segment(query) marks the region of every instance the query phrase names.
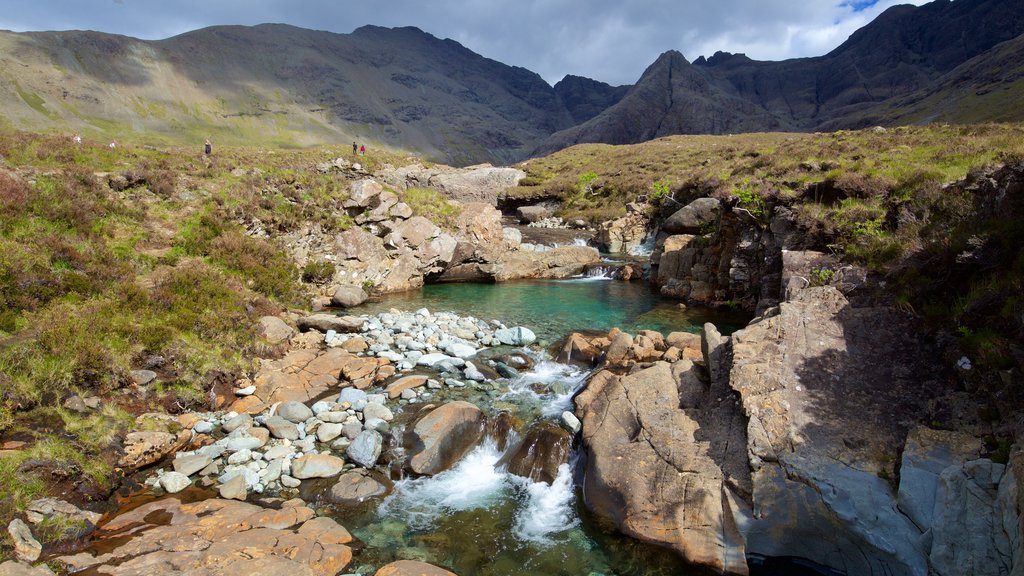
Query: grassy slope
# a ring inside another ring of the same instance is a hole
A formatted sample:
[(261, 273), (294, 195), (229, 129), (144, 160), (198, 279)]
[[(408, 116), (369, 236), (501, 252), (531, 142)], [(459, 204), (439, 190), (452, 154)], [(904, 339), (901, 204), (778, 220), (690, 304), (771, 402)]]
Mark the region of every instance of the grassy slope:
[[(0, 458), (0, 520), (21, 509), (34, 497), (55, 493), (75, 501), (102, 496), (115, 483), (116, 443), (141, 411), (207, 407), (211, 385), (254, 370), (254, 358), (276, 353), (254, 337), (253, 325), (259, 316), (306, 304), (307, 287), (299, 278), (330, 275), (330, 270), (299, 270), (273, 236), (313, 222), (327, 232), (352, 225), (339, 203), (347, 197), (348, 175), (315, 171), (315, 165), (352, 152), (348, 147), (300, 151), (219, 148), (209, 162), (191, 150), (124, 146), (112, 150), (99, 141), (74, 145), (69, 138), (0, 132), (0, 439), (29, 441), (28, 449)], [(166, 358), (158, 384), (144, 391), (128, 385), (130, 372), (154, 354)], [(62, 407), (71, 394), (103, 397), (102, 410), (82, 415)], [(402, 164), (404, 158), (377, 153), (359, 158), (371, 168), (379, 163)], [(241, 224), (258, 221), (271, 237), (254, 239)], [(48, 463), (31, 471), (20, 467), (30, 460)], [(420, 203), (429, 208), (430, 195), (423, 194)], [(62, 494), (77, 482), (78, 492)]]
[(982, 168), (1024, 158), (1024, 124), (986, 124), (969, 126), (936, 125), (814, 134), (749, 134), (730, 136), (677, 136), (629, 146), (581, 145), (519, 164), (528, 174), (519, 187), (505, 192), (504, 201), (518, 204), (551, 197), (563, 203), (562, 216), (600, 221), (625, 213), (625, 203), (640, 200), (660, 205), (664, 215), (700, 196), (732, 197), (766, 223), (773, 205), (790, 205), (813, 246), (869, 268), (886, 279), (891, 301), (955, 331), (969, 351), (990, 367), (1005, 368), (1015, 365), (1014, 350), (1021, 351), (1020, 318), (1024, 312), (1024, 259), (1016, 250), (1000, 250), (986, 268), (949, 279), (957, 255), (969, 250), (979, 236), (996, 246), (1020, 246), (1024, 241), (1024, 227), (1017, 218), (979, 220), (973, 213), (975, 200), (969, 191), (944, 186)]

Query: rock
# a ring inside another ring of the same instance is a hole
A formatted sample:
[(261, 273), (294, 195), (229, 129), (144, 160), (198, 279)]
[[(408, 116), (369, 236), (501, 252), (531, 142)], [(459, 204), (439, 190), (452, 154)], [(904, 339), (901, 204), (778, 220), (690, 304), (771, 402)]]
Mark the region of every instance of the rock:
[(546, 206), (540, 205), (531, 205), (517, 208), (516, 214), (521, 224), (528, 224), (538, 222), (553, 215), (551, 209)]
[(27, 507), (25, 513), (29, 523), (36, 524), (48, 518), (60, 516), (95, 526), (102, 519), (102, 514), (80, 509), (72, 504), (62, 500), (47, 497), (34, 500)]
[(701, 334), (689, 332), (671, 332), (665, 339), (665, 344), (670, 347), (675, 347), (681, 350), (686, 348), (697, 349), (701, 349), (703, 340)]
[(582, 425), (578, 418), (571, 411), (563, 411), (560, 417), (560, 425), (572, 434), (578, 433), (581, 429)]
[(339, 423), (325, 423), (316, 428), (316, 434), (317, 440), (322, 443), (326, 443), (331, 441), (341, 435), (343, 429), (343, 425)]
[(487, 380), (486, 376), (470, 362), (467, 362), (464, 371), (464, 375), (466, 379), (472, 380), (478, 382), (483, 382)]
[(228, 437), (225, 448), (227, 452), (237, 452), (243, 450), (253, 450), (264, 446), (269, 440), (270, 435), (269, 431), (263, 428), (241, 428), (232, 432)]
[(174, 471), (179, 473), (187, 477), (205, 468), (211, 464), (213, 460), (211, 456), (199, 453), (191, 455), (176, 455), (173, 464)]
[(620, 218), (602, 223), (598, 228), (594, 241), (608, 252), (613, 253), (627, 253), (639, 247), (647, 237), (649, 222), (649, 217), (637, 208), (637, 204), (632, 203), (627, 206), (627, 214)]
[(556, 361), (561, 363), (572, 364), (588, 368), (595, 366), (603, 355), (603, 351), (594, 345), (585, 337), (578, 333), (572, 333), (567, 339), (556, 357)]
[(364, 403), (366, 402), (367, 394), (365, 391), (350, 387), (342, 390), (337, 399), (338, 404), (347, 402), (354, 407), (358, 405), (360, 402)]
[(37, 560), (41, 554), (42, 550), (42, 546), (34, 537), (30, 529), (21, 519), (15, 518), (8, 524), (8, 532), (14, 545), (14, 551), (17, 558), (26, 562), (33, 562)]
[(182, 431), (176, 435), (168, 432), (145, 431), (143, 432), (130, 432), (125, 438), (125, 443), (124, 453), (118, 461), (118, 466), (128, 470), (134, 470), (152, 464), (177, 451), (191, 439), (191, 431)]
[(54, 576), (54, 572), (44, 564), (40, 564), (34, 567), (28, 564), (21, 563), (13, 560), (9, 560), (0, 563), (0, 575), (5, 576)]
[(325, 334), (329, 329), (339, 333), (355, 333), (361, 331), (364, 322), (361, 318), (350, 316), (339, 316), (327, 313), (318, 313), (298, 319), (297, 325), (302, 332), (314, 329)]
[[(760, 320), (733, 334), (720, 350), (732, 349), (728, 379), (749, 419), (747, 448), (752, 476), (752, 508), (759, 511), (748, 526), (747, 553), (798, 556), (847, 573), (925, 574), (929, 569), (920, 529), (898, 510), (895, 492), (886, 479), (896, 477), (897, 456), (903, 447), (910, 423), (929, 420), (933, 400), (949, 388), (950, 379), (932, 359), (938, 356), (912, 319), (888, 307), (853, 306), (834, 286), (804, 288), (779, 305), (777, 314)], [(770, 536), (798, 528), (804, 537), (783, 542)], [(709, 339), (709, 369), (714, 373), (713, 347)]]
[(193, 431), (198, 434), (208, 434), (212, 432), (214, 428), (214, 423), (204, 420), (194, 424)]
[(721, 202), (714, 198), (699, 198), (674, 213), (662, 223), (661, 229), (668, 234), (690, 234), (697, 235), (706, 233), (716, 224), (721, 208)]
[(364, 422), (373, 419), (380, 419), (386, 422), (390, 422), (394, 417), (392, 411), (384, 405), (376, 403), (368, 403), (363, 410)]
[(156, 379), (157, 375), (153, 370), (133, 370), (130, 374), (133, 383), (139, 386), (144, 386), (152, 382)]
[(410, 375), (399, 379), (388, 385), (385, 391), (390, 399), (398, 398), (404, 390), (415, 388), (425, 385), (427, 381), (427, 376), (421, 375)]
[(313, 478), (326, 478), (338, 475), (343, 469), (345, 462), (340, 458), (326, 454), (316, 454), (314, 455), (304, 455), (292, 461), (292, 466), (291, 475), (299, 480)]
[(227, 420), (221, 425), (224, 432), (231, 433), (238, 429), (251, 427), (253, 424), (253, 419), (251, 415), (247, 414), (239, 414)]
[(939, 477), (947, 468), (963, 466), (966, 462), (979, 458), (981, 453), (981, 442), (972, 436), (957, 432), (933, 430), (919, 426), (909, 432), (903, 452), (900, 469), (900, 481), (898, 493), (898, 504), (900, 511), (913, 521), (923, 533), (933, 525), (933, 516), (936, 509), (936, 496), (939, 486)]
[(361, 304), (367, 300), (368, 296), (361, 286), (347, 285), (341, 285), (336, 288), (332, 296), (331, 302), (335, 306), (345, 308), (349, 308), (357, 306)]
[(230, 478), (219, 487), (219, 494), (222, 498), (238, 500), (244, 501), (247, 497), (247, 483), (244, 475), (238, 474)]
[(536, 482), (553, 483), (560, 466), (568, 462), (571, 447), (572, 437), (568, 432), (549, 422), (542, 422), (529, 430), (520, 445), (499, 463), (505, 463), (509, 473), (524, 477)]
[(265, 419), (264, 424), (272, 436), (276, 438), (290, 440), (298, 440), (300, 435), (299, 430), (296, 424), (280, 416), (272, 416)]
[(282, 474), (280, 478), (281, 484), (286, 487), (291, 488), (297, 488), (301, 485), (301, 481), (289, 475)]
[(363, 427), (362, 423), (358, 422), (349, 423), (343, 424), (342, 431), (342, 435), (346, 438), (350, 440), (354, 440), (362, 431)]
[(447, 349), (448, 354), (455, 357), (463, 359), (469, 358), (475, 356), (478, 350), (474, 347), (470, 345), (462, 343), (456, 343), (448, 346)]
[(522, 233), (516, 228), (507, 227), (502, 230), (503, 239), (507, 245), (514, 249), (520, 246), (522, 242)]
[(452, 357), (442, 353), (433, 353), (429, 354), (426, 354), (420, 357), (417, 361), (417, 365), (431, 367), (441, 362), (453, 360)]
[[(302, 576), (332, 576), (340, 572), (350, 563), (353, 554), (345, 543), (351, 541), (351, 534), (328, 518), (314, 518), (314, 511), (296, 501), (282, 502), (279, 509), (265, 509), (251, 503), (215, 498), (185, 504), (172, 497), (147, 503), (112, 519), (100, 535), (104, 545), (86, 549), (86, 553), (57, 559), (61, 563), (87, 562), (71, 571), (81, 571), (91, 565), (98, 569), (87, 570), (117, 576), (175, 574), (211, 575), (216, 574), (247, 574)], [(132, 538), (116, 538), (126, 533)]]
[(159, 480), (160, 486), (167, 492), (171, 494), (177, 493), (191, 485), (191, 482), (187, 475), (177, 472), (171, 471), (163, 474)]
[(528, 345), (536, 341), (536, 336), (529, 328), (521, 327), (506, 328), (495, 331), (494, 335), (502, 344), (514, 346), (523, 346)]
[(517, 378), (519, 376), (519, 372), (515, 369), (502, 362), (497, 362), (494, 366), (495, 369), (501, 377), (511, 379)]
[[(709, 400), (706, 410), (684, 410), (679, 407), (678, 378), (674, 365), (659, 362), (623, 377), (604, 370), (593, 377), (575, 400), (583, 424), (582, 443), (587, 453), (583, 500), (596, 514), (610, 519), (627, 535), (673, 549), (691, 563), (707, 567), (719, 573), (747, 574), (744, 537), (737, 527), (743, 518), (733, 486), (743, 486), (747, 463), (743, 438), (729, 438), (728, 426), (741, 424), (742, 418), (732, 403), (723, 406)], [(725, 463), (732, 462), (739, 476), (729, 481), (722, 470), (733, 468)], [(716, 442), (697, 441), (697, 433)]]
[(357, 504), (376, 497), (386, 496), (391, 490), (390, 482), (366, 469), (357, 469), (342, 474), (335, 485), (331, 488), (328, 494), (328, 500), (336, 504)]
[(382, 567), (376, 572), (374, 576), (457, 576), (456, 574), (447, 570), (424, 562), (408, 560), (402, 560), (390, 563)]
[(233, 390), (236, 396), (250, 396), (254, 394), (257, 389), (255, 385), (251, 385), (246, 387)]
[(482, 437), (486, 418), (479, 408), (472, 404), (462, 401), (455, 401), (443, 405), (431, 411), (417, 421), (409, 434), (411, 459), (410, 468), (418, 474), (432, 475), (449, 468), (478, 443)]
[(79, 413), (87, 413), (89, 410), (84, 401), (79, 395), (75, 394), (66, 399), (63, 404), (64, 408)]
[(383, 438), (381, 434), (374, 430), (363, 430), (351, 443), (346, 450), (346, 455), (354, 462), (365, 468), (370, 468), (374, 466), (380, 456), (383, 445)]
[(288, 421), (296, 424), (304, 422), (314, 416), (312, 410), (307, 406), (301, 402), (293, 401), (287, 401), (279, 405), (276, 411), (276, 415)]
[(258, 320), (257, 334), (263, 338), (269, 343), (274, 345), (283, 343), (288, 341), (295, 333), (294, 329), (277, 316), (263, 316)]

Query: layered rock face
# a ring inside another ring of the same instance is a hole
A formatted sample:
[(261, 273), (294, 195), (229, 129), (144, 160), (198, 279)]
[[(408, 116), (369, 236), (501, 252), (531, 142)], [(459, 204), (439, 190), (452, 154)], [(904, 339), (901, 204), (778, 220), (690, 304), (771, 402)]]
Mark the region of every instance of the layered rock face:
[(834, 287), (805, 288), (800, 284), (773, 314), (726, 338), (706, 325), (701, 360), (645, 363), (633, 338), (572, 339), (566, 348), (579, 353), (603, 347), (608, 369), (597, 374), (576, 400), (586, 458), (584, 493), (587, 505), (632, 536), (676, 550), (689, 561), (726, 573), (745, 574), (749, 559), (792, 557), (847, 574), (1013, 574), (1023, 571), (1021, 474), (1024, 456), (1017, 450), (1006, 465), (982, 457), (980, 441), (968, 434), (933, 430), (915, 423), (932, 421), (934, 410), (957, 395), (946, 371), (929, 360), (938, 357), (919, 336), (911, 318), (889, 307), (855, 307)]

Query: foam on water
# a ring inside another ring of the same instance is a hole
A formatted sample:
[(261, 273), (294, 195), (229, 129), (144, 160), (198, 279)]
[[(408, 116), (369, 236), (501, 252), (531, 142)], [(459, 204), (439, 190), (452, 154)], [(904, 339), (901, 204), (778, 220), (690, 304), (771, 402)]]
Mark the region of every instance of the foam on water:
[(515, 533), (518, 538), (542, 545), (551, 545), (555, 543), (550, 536), (561, 533), (578, 526), (579, 521), (574, 509), (574, 494), (571, 468), (569, 464), (562, 464), (554, 481), (550, 486), (543, 482), (532, 482), (526, 479), (516, 477), (525, 487), (526, 501), (516, 514)]
[(395, 484), (395, 492), (381, 504), (379, 512), (381, 516), (404, 517), (409, 526), (419, 529), (429, 528), (439, 516), (448, 512), (484, 508), (488, 508), (500, 502), (507, 494), (506, 474), (494, 468), (501, 456), (493, 441), (489, 439), (467, 455), (453, 468), (433, 476), (402, 480)]

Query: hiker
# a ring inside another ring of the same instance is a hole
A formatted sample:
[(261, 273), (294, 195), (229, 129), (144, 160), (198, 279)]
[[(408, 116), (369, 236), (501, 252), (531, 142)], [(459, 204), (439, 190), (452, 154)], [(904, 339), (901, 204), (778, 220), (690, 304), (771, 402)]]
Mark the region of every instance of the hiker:
[(358, 151), (358, 147), (356, 142), (354, 141), (352, 144), (353, 155), (357, 155)]
[(204, 155), (209, 156), (212, 152), (212, 145), (209, 139), (205, 139), (204, 150)]
[(366, 151), (365, 145), (361, 145), (363, 146), (360, 146), (359, 151), (360, 155), (365, 155)]

